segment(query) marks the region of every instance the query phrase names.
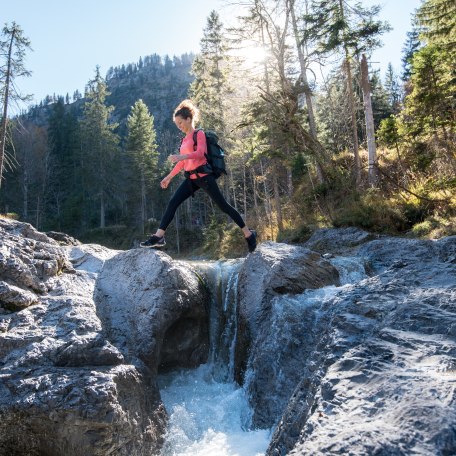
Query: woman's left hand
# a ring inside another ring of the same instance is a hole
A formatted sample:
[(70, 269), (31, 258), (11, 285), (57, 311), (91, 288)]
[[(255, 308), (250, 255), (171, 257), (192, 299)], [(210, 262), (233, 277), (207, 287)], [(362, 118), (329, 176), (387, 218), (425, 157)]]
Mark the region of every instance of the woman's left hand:
[(171, 155), (167, 158), (173, 163), (177, 163), (178, 162), (186, 159), (186, 155), (177, 154), (175, 155)]

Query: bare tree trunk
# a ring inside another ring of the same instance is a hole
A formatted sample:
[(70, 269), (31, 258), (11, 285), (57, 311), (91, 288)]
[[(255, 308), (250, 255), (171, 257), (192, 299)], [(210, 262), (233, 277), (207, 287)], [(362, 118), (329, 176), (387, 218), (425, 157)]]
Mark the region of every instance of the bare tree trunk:
[(272, 219), (272, 213), (271, 206), (267, 184), (267, 179), (264, 171), (263, 164), (262, 160), (260, 160), (260, 164), (261, 174), (263, 181), (265, 199), (265, 203), (264, 203), (266, 219), (268, 222), (271, 234), (271, 240), (275, 239), (274, 238), (274, 233)]
[(62, 221), (61, 212), (61, 205), (60, 194), (58, 193), (54, 193), (55, 199), (55, 212), (57, 216), (58, 222), (58, 230), (60, 231), (62, 230), (61, 225), (61, 219)]
[(258, 217), (259, 211), (259, 207), (257, 191), (257, 186), (254, 174), (252, 171), (250, 174), (251, 176), (253, 192), (254, 202), (254, 209), (256, 217)]
[[(232, 193), (232, 204), (235, 209), (238, 210), (237, 203), (236, 189), (234, 183), (233, 175), (231, 171), (229, 171), (229, 179), (231, 183)], [(228, 179), (228, 176), (227, 177)]]
[[(306, 58), (304, 54), (303, 44), (301, 42), (299, 35), (295, 9), (295, 0), (289, 0), (289, 7), (291, 15), (293, 29), (300, 66), (301, 76), (306, 103), (308, 115), (310, 133), (313, 139), (317, 142), (317, 131), (312, 99), (312, 95), (307, 76), (307, 71)], [(316, 160), (316, 167), (318, 182), (320, 183), (324, 183), (324, 175), (320, 163)]]
[(244, 163), (243, 170), (243, 212), (244, 220), (248, 219), (247, 218), (247, 203), (246, 184), (246, 167)]
[[(278, 181), (277, 172), (273, 172), (273, 180), (274, 198), (275, 206), (277, 217), (277, 223), (279, 231), (283, 231), (283, 217), (280, 198), (279, 184)], [(278, 168), (278, 163), (274, 163), (274, 169), (277, 170)], [(276, 160), (273, 161), (276, 162)]]
[(344, 64), (346, 71), (347, 84), (347, 88), (350, 107), (353, 141), (353, 148), (355, 169), (354, 172), (355, 176), (355, 180), (358, 186), (361, 179), (361, 171), (359, 152), (359, 145), (357, 127), (356, 118), (356, 114), (353, 91), (353, 84), (352, 80), (351, 67), (348, 54), (347, 53)]
[[(344, 64), (346, 73), (347, 83), (347, 88), (350, 107), (352, 128), (354, 155), (355, 169), (354, 171), (356, 184), (358, 185), (360, 181), (361, 175), (361, 170), (359, 152), (359, 145), (357, 129), (355, 104), (354, 99), (353, 85), (350, 61), (350, 57), (347, 45), (344, 45), (345, 57)], [(343, 0), (339, 0), (341, 16), (344, 21), (344, 11)]]
[(147, 217), (146, 208), (146, 191), (145, 176), (143, 171), (141, 171), (141, 234), (143, 234), (144, 236), (145, 230), (145, 226)]
[(368, 75), (368, 66), (365, 54), (362, 54), (361, 65), (361, 83), (363, 95), (363, 101), (366, 125), (366, 130), (368, 150), (368, 180), (370, 186), (376, 186), (378, 178), (376, 169), (377, 163), (374, 122), (371, 97), (371, 90)]
[(291, 198), (293, 194), (294, 188), (293, 186), (292, 171), (290, 167), (287, 167), (287, 190), (289, 198)]
[(102, 190), (100, 197), (100, 228), (103, 229), (105, 228), (105, 207), (104, 194)]
[(47, 191), (47, 187), (48, 181), (50, 174), (50, 153), (49, 148), (47, 148), (45, 157), (44, 162), (44, 168), (43, 179), (41, 184), (40, 193), (38, 194), (37, 201), (36, 224), (35, 228), (39, 230), (41, 226), (41, 221), (42, 217), (41, 210), (41, 201), (45, 200), (45, 196)]
[(180, 212), (179, 207), (176, 211), (175, 218), (176, 234), (177, 252), (179, 255), (180, 253), (180, 241), (179, 222), (179, 218)]
[(35, 221), (35, 225), (36, 229), (39, 229), (40, 225), (40, 198), (38, 195), (37, 202), (36, 214)]
[(27, 168), (25, 168), (24, 173), (22, 188), (23, 188), (23, 214), (24, 220), (28, 221), (28, 194), (29, 184), (28, 173)]
[(293, 29), (299, 61), (304, 94), (305, 94), (306, 104), (308, 112), (310, 132), (313, 138), (317, 139), (317, 133), (316, 126), (315, 117), (314, 113), (310, 87), (308, 83), (307, 72), (306, 58), (304, 54), (303, 46), (300, 39), (299, 34), (295, 10), (295, 0), (289, 0), (289, 5), (291, 16)]
[[(288, 94), (291, 92), (289, 82), (286, 76), (285, 67), (285, 62), (286, 40), (289, 22), (290, 12), (287, 8), (285, 19), (285, 23), (282, 32), (278, 26), (275, 26), (275, 33), (277, 34), (278, 44), (276, 52), (278, 71), (281, 83), (281, 88), (284, 94)], [(274, 204), (277, 216), (277, 224), (280, 231), (283, 231), (283, 218), (281, 205), (277, 170), (279, 167), (279, 163), (277, 159), (272, 159), (271, 162), (274, 170), (272, 179), (273, 183)], [(264, 72), (267, 94), (270, 95), (270, 82), (266, 64), (266, 61), (264, 64)], [(272, 35), (266, 23), (266, 31), (269, 37), (271, 48), (274, 48)], [(262, 44), (265, 45), (265, 40), (263, 22), (262, 20), (261, 27), (261, 32)], [(271, 139), (271, 144), (274, 149), (277, 148), (275, 143), (276, 141), (274, 135)], [(271, 237), (274, 238), (273, 232)]]

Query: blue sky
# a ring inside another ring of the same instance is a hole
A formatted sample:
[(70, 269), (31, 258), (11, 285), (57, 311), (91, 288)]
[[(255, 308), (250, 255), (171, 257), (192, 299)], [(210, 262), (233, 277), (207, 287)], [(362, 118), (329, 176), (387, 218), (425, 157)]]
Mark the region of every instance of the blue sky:
[[(34, 94), (33, 102), (37, 103), (48, 94), (71, 95), (77, 89), (82, 93), (88, 80), (93, 77), (96, 66), (100, 65), (102, 76), (111, 67), (138, 61), (139, 57), (156, 53), (160, 55), (179, 55), (189, 52), (198, 52), (200, 39), (210, 11), (214, 9), (218, 11), (223, 22), (227, 22), (231, 10), (225, 7), (223, 0), (197, 0), (193, 1), (179, 0), (80, 0), (72, 2), (61, 0), (16, 0), (3, 3), (0, 14), (0, 24), (15, 22), (21, 26), (26, 36), (31, 40), (33, 51), (27, 54), (26, 67), (33, 72), (31, 77), (17, 80), (16, 84), (23, 94)], [(411, 13), (421, 4), (421, 0), (361, 0), (363, 5), (381, 4), (383, 8), (380, 19), (388, 21), (394, 29), (383, 37), (384, 46), (373, 55), (374, 67), (380, 68), (383, 73), (389, 61), (399, 73), (401, 66), (401, 50), (411, 26)]]

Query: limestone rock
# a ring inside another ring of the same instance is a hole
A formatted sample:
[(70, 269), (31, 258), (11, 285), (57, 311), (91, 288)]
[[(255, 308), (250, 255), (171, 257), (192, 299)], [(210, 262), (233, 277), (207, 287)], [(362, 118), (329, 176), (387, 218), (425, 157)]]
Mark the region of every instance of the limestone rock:
[(53, 239), (59, 243), (59, 245), (68, 246), (72, 246), (81, 245), (81, 242), (65, 233), (53, 231), (50, 231), (45, 233), (48, 237)]
[[(189, 331), (188, 321), (197, 315), (204, 320), (205, 301), (201, 299), (199, 279), (185, 266), (172, 263), (169, 257), (142, 250), (122, 253), (94, 245), (61, 246), (29, 225), (0, 219), (0, 301), (2, 305), (0, 316), (0, 454), (74, 456), (83, 454), (104, 456), (110, 454), (135, 456), (158, 454), (166, 424), (166, 413), (162, 405), (154, 376), (159, 362), (172, 364), (183, 362), (173, 350), (182, 330)], [(122, 271), (114, 279), (130, 298), (141, 303), (141, 312), (134, 313), (123, 295), (116, 304), (116, 312), (123, 312), (124, 324), (105, 309), (106, 301), (101, 294), (99, 304), (93, 299), (106, 284), (112, 293), (113, 284), (104, 276), (100, 290), (96, 283), (105, 267)], [(137, 291), (129, 287), (139, 284), (128, 280), (126, 272), (134, 261), (158, 268), (162, 273), (163, 281), (153, 280), (145, 287), (144, 270), (136, 271), (140, 285)], [(207, 346), (193, 345), (188, 337), (186, 354), (194, 363), (203, 360)], [(175, 292), (167, 300), (163, 318), (160, 311), (161, 302), (171, 289)], [(129, 340), (128, 351), (120, 342)], [(154, 342), (141, 344), (141, 336), (145, 341), (149, 338)], [(100, 315), (104, 316), (109, 325), (105, 327)], [(113, 322), (119, 323), (113, 332)], [(199, 300), (193, 303), (196, 292)]]
[(0, 307), (9, 310), (20, 310), (38, 302), (37, 296), (33, 293), (2, 281), (0, 281)]
[[(456, 454), (456, 360), (456, 236), (432, 242), (378, 236), (355, 229), (317, 231), (303, 247), (266, 242), (244, 260), (228, 266), (231, 302), (223, 301), (223, 310), (234, 309), (233, 317), (224, 313), (236, 335), (236, 379), (243, 383), (252, 403), (254, 427), (275, 428), (267, 456), (314, 454), (337, 455)], [(0, 454), (65, 456), (114, 454), (134, 456), (159, 454), (167, 419), (155, 378), (159, 370), (194, 366), (207, 360), (209, 295), (191, 264), (175, 261), (163, 252), (147, 249), (116, 251), (95, 245), (84, 245), (62, 240), (58, 242), (23, 223), (0, 218)], [(219, 332), (225, 334), (222, 321), (217, 323)]]
[(68, 247), (67, 250), (68, 257), (74, 268), (80, 269), (88, 272), (97, 274), (97, 273), (101, 272), (106, 261), (112, 258), (120, 252), (95, 244), (86, 244), (82, 245), (78, 245), (73, 247)]
[[(293, 307), (295, 300), (294, 296), (304, 292), (339, 283), (339, 276), (336, 268), (319, 254), (303, 247), (267, 242), (261, 244), (255, 253), (248, 256), (242, 267), (239, 277), (239, 325), (237, 347), (237, 380), (242, 381), (242, 372), (247, 368), (243, 363), (250, 352), (248, 389), (255, 402), (253, 421), (255, 426), (270, 427), (281, 413), (293, 390), (302, 375), (300, 368), (302, 364), (301, 360), (311, 348), (310, 344), (313, 331), (312, 309), (303, 309), (302, 314), (294, 314)], [(302, 337), (301, 332), (309, 334), (307, 339)]]
[(257, 328), (261, 321), (269, 318), (269, 312), (272, 297), (287, 294), (299, 294), (308, 289), (317, 289), (327, 285), (339, 284), (339, 275), (335, 267), (318, 253), (302, 247), (270, 242), (263, 242), (256, 253), (248, 256), (240, 272), (239, 279), (240, 315), (247, 320), (252, 337), (256, 336)]
[(121, 253), (106, 262), (97, 284), (97, 293), (98, 311), (109, 339), (131, 362), (141, 362), (155, 374), (159, 368), (168, 369), (175, 367), (195, 367), (207, 360), (209, 348), (209, 329), (208, 314), (209, 294), (190, 265), (173, 261), (168, 255), (153, 249), (137, 249)]
[[(267, 456), (314, 454), (336, 455), (395, 454), (456, 454), (456, 398), (454, 394), (456, 347), (456, 236), (435, 242), (390, 238), (355, 242), (350, 236), (345, 247), (343, 241), (334, 242), (334, 251), (329, 250), (331, 243), (325, 243), (322, 252), (334, 254), (328, 260), (339, 269), (345, 263), (351, 266), (355, 260), (367, 271), (356, 280), (342, 286), (332, 285), (293, 295), (271, 295), (269, 284), (260, 277), (257, 282), (255, 271), (245, 270), (244, 284), (256, 283), (256, 299), (248, 302), (269, 302), (268, 318), (263, 318), (252, 335), (245, 385), (251, 396), (254, 424), (261, 427), (276, 426)], [(254, 255), (264, 255), (261, 248)], [(333, 230), (331, 239), (338, 238)], [(327, 238), (328, 232), (318, 235)]]
[(73, 269), (63, 249), (52, 239), (37, 231), (30, 224), (0, 218), (0, 279), (14, 286), (39, 293), (47, 293), (52, 287), (53, 279), (63, 272), (71, 272)]
[(379, 236), (354, 227), (336, 229), (332, 228), (321, 229), (314, 232), (310, 238), (304, 245), (311, 250), (322, 253), (341, 254), (354, 249), (369, 241), (379, 238)]

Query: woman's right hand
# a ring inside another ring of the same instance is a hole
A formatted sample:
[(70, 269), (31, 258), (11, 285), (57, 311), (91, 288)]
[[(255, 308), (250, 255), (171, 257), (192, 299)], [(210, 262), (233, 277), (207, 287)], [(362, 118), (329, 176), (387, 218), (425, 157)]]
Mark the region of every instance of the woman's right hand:
[(168, 160), (172, 163), (177, 163), (183, 160), (189, 159), (187, 154), (173, 154), (168, 157)]
[(172, 178), (169, 175), (165, 177), (160, 183), (161, 188), (166, 189), (168, 186)]

